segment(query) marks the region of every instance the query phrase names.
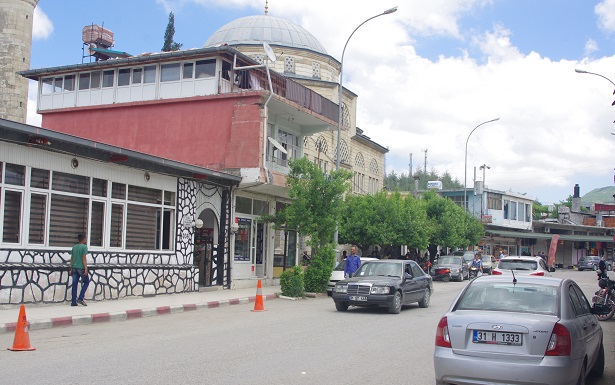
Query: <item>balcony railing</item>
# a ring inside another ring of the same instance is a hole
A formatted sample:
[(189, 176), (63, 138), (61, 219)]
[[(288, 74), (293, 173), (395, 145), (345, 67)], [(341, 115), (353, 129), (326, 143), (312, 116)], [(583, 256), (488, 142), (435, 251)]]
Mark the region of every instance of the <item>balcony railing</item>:
[[(337, 104), (308, 88), (293, 80), (275, 72), (270, 71), (273, 92), (277, 95), (296, 103), (309, 110), (333, 121), (337, 123), (339, 114), (339, 108)], [(233, 93), (244, 92), (250, 90), (269, 90), (269, 84), (265, 67), (264, 68), (229, 71), (222, 71), (219, 75), (219, 93)]]

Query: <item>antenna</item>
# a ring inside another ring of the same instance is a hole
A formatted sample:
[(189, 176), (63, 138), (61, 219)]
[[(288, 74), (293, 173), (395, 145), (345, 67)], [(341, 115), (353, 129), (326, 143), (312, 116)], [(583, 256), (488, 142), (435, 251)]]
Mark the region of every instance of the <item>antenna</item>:
[(421, 150), (425, 153), (424, 158), (424, 170), (426, 176), (427, 174), (427, 155), (428, 149), (423, 149), (425, 150)]
[(264, 50), (270, 60), (274, 63), (276, 62), (277, 58), (274, 51), (268, 43), (264, 42), (263, 45)]

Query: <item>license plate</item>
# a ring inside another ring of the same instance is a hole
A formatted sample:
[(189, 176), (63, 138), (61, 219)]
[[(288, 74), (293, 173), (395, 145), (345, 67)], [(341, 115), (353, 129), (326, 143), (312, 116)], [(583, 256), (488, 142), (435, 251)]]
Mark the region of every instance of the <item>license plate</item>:
[(522, 345), (522, 335), (519, 333), (495, 332), (489, 331), (473, 330), (473, 342), (476, 343), (496, 344), (507, 345)]
[(349, 296), (349, 300), (354, 301), (367, 301), (367, 296)]

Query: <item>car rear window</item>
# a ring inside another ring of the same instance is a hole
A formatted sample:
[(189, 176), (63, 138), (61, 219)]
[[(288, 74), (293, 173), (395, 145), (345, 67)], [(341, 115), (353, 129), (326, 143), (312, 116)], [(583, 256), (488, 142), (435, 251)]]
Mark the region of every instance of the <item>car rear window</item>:
[(474, 282), (467, 289), (457, 303), (454, 310), (473, 310), (517, 312), (531, 313), (553, 315), (557, 315), (557, 288), (554, 286), (538, 285), (518, 283), (484, 283)]
[(538, 263), (536, 261), (520, 260), (500, 260), (498, 267), (501, 269), (516, 270), (537, 270)]
[(461, 258), (457, 257), (440, 257), (438, 261), (438, 264), (460, 264), (461, 262)]

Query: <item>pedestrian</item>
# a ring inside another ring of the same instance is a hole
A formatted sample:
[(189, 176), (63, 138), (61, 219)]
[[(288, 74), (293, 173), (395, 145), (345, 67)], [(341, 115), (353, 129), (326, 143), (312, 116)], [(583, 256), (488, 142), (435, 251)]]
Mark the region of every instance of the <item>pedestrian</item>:
[(598, 266), (598, 267), (600, 271), (600, 275), (604, 277), (608, 277), (606, 272), (607, 270), (607, 266), (603, 256), (602, 258), (601, 256)]
[(302, 260), (302, 264), (305, 266), (309, 265), (311, 258), (308, 254), (307, 251), (303, 251)]
[(344, 268), (344, 277), (346, 278), (350, 278), (361, 265), (360, 257), (356, 254), (356, 247), (352, 245), (350, 255), (346, 258), (346, 262)]
[[(88, 252), (86, 242), (86, 238), (84, 234), (78, 234), (77, 239), (78, 239), (78, 243), (72, 247), (71, 254), (71, 266), (70, 273), (72, 277), (72, 293), (71, 306), (77, 306), (77, 304), (81, 304), (83, 306), (88, 306), (84, 300), (84, 296), (89, 284), (88, 270), (86, 257)], [(77, 287), (80, 279), (82, 283), (81, 290), (79, 295), (77, 298)]]

